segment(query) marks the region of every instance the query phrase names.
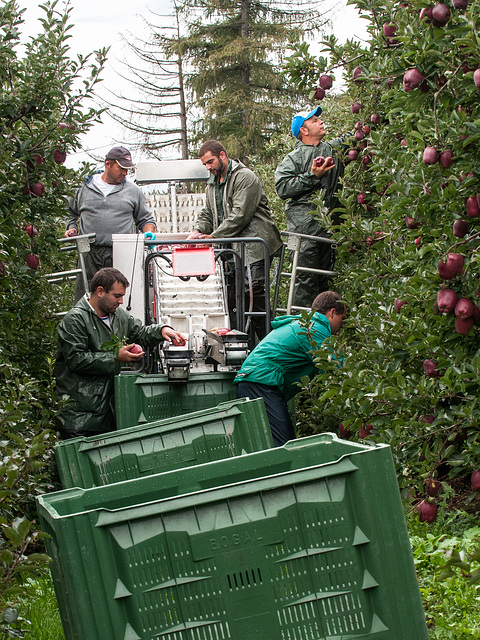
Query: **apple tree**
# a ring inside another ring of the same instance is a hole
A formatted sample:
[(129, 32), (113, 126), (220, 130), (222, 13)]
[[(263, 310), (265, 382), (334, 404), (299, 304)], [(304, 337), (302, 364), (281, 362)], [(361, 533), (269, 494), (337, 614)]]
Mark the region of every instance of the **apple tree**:
[(476, 0), (455, 0), (442, 3), (411, 1), (396, 4), (379, 0), (357, 0), (356, 4), (368, 23), (368, 42), (349, 41), (340, 46), (333, 35), (323, 42), (325, 57), (314, 58), (304, 49), (290, 59), (287, 74), (314, 96), (322, 75), (344, 76), (349, 106), (341, 114), (345, 124), (353, 133), (342, 198), (342, 222), (333, 232), (338, 243), (335, 286), (348, 303), (349, 315), (343, 335), (338, 334), (334, 348), (344, 357), (341, 369), (328, 360), (326, 348), (318, 352), (322, 372), (309, 390), (309, 420), (314, 419), (315, 429), (341, 427), (343, 435), (391, 444), (402, 488), (424, 497), (431, 477), (439, 479), (444, 489), (454, 476), (467, 477), (480, 466), (480, 410), (478, 394), (480, 374), (479, 247), (480, 229), (480, 160), (477, 152), (480, 133), (480, 41), (478, 37), (480, 3)]
[(18, 586), (14, 579), (26, 568), (33, 568), (44, 558), (29, 555), (29, 551), (37, 549), (33, 496), (45, 487), (46, 467), (51, 449), (53, 419), (55, 408), (51, 379), (55, 325), (54, 312), (62, 308), (62, 287), (55, 289), (44, 277), (46, 273), (68, 269), (64, 253), (59, 252), (57, 239), (61, 234), (60, 222), (65, 215), (65, 195), (71, 193), (81, 183), (83, 171), (75, 171), (65, 166), (66, 156), (80, 147), (79, 136), (89, 129), (100, 113), (87, 104), (100, 77), (107, 51), (101, 50), (87, 56), (71, 57), (69, 52), (70, 10), (60, 10), (58, 2), (46, 2), (37, 36), (22, 38), (22, 11), (16, 2), (4, 0), (0, 5), (0, 224), (0, 438), (2, 442), (2, 457), (0, 467), (0, 606), (5, 603)]

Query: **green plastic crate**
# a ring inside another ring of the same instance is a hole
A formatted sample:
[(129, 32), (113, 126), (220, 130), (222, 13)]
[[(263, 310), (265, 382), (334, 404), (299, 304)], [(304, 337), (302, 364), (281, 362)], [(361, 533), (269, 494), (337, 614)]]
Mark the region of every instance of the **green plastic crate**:
[(187, 382), (170, 382), (166, 374), (123, 374), (115, 377), (115, 400), (117, 424), (118, 430), (140, 424), (193, 412), (199, 410), (212, 408), (223, 402), (236, 399), (236, 389), (232, 382), (237, 372), (204, 372), (202, 373), (191, 373)]
[(218, 407), (166, 419), (97, 436), (82, 437), (59, 442), (54, 449), (62, 488), (99, 486), (162, 472), (271, 448), (273, 443), (263, 399), (250, 400), (243, 398), (226, 403), (220, 403)]
[(102, 487), (87, 489), (71, 489), (42, 496), (38, 501), (41, 528), (52, 536), (45, 543), (53, 561), (52, 572), (67, 640), (387, 640), (429, 640), (390, 449), (387, 445), (370, 446), (338, 440), (332, 433), (291, 441), (282, 447)]

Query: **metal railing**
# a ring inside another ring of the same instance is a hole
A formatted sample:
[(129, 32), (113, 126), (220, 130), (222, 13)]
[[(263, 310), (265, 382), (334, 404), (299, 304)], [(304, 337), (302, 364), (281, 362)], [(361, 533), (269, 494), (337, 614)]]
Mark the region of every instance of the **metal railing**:
[(326, 244), (334, 245), (337, 243), (333, 239), (292, 232), (285, 231), (280, 233), (287, 238), (287, 249), (293, 252), (292, 267), (292, 272), (282, 272), (280, 276), (291, 278), (290, 283), (286, 309), (277, 309), (290, 315), (293, 310), (310, 310), (309, 308), (293, 305), (297, 272), (305, 272), (314, 273), (320, 275), (326, 275), (333, 276), (337, 275), (337, 271), (331, 271), (308, 267), (298, 266), (299, 255), (299, 251), (302, 241), (306, 240)]

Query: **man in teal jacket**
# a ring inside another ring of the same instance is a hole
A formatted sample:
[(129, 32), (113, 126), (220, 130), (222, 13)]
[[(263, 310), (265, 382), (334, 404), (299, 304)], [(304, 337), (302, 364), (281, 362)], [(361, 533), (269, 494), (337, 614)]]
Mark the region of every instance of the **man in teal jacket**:
[(300, 388), (297, 383), (305, 376), (312, 378), (317, 370), (314, 360), (315, 343), (319, 346), (323, 341), (340, 330), (346, 315), (346, 307), (338, 293), (326, 290), (316, 297), (311, 308), (314, 313), (307, 331), (300, 321), (302, 316), (283, 316), (272, 320), (273, 330), (261, 341), (245, 360), (234, 381), (237, 386), (237, 397), (263, 398), (275, 446), (280, 446), (295, 438), (295, 433), (288, 409), (287, 402), (299, 392)]
[[(344, 163), (341, 156), (350, 134), (324, 142), (326, 133), (324, 123), (320, 116), (322, 112), (321, 107), (317, 107), (310, 112), (297, 112), (292, 121), (292, 134), (297, 138), (294, 149), (284, 159), (277, 168), (275, 174), (275, 188), (279, 197), (286, 201), (285, 208), (288, 231), (319, 237), (328, 237), (328, 232), (311, 212), (317, 208), (312, 201), (319, 196), (319, 190), (325, 190), (323, 204), (329, 213), (341, 204), (335, 194), (340, 187), (340, 180), (344, 173)], [(300, 245), (298, 265), (305, 267), (331, 271), (334, 267), (334, 253), (330, 244), (304, 239)], [(307, 272), (297, 272), (294, 303), (298, 307), (308, 308), (315, 295), (329, 289), (329, 279), (326, 275)], [(320, 166), (316, 166), (316, 159), (322, 156), (334, 164), (328, 165), (327, 160)]]
[[(183, 340), (181, 335), (167, 325), (151, 325), (146, 327), (138, 320), (119, 307), (129, 283), (121, 272), (113, 268), (103, 268), (92, 277), (92, 293), (88, 299), (86, 294), (63, 318), (58, 328), (58, 343), (55, 370), (57, 397), (69, 401), (61, 411), (59, 417), (61, 437), (68, 438), (83, 435), (96, 435), (115, 429), (113, 405), (114, 387), (114, 375), (120, 373), (121, 364), (140, 360), (144, 352), (132, 353), (135, 341), (142, 346), (154, 346), (164, 341)], [(114, 344), (114, 337), (118, 338), (118, 345)]]

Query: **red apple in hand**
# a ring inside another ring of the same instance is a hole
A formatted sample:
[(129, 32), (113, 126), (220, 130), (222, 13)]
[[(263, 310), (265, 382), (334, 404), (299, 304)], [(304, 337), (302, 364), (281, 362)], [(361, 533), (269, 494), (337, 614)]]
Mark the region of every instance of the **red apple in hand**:
[(142, 354), (143, 352), (143, 350), (141, 346), (137, 344), (134, 344), (130, 350), (130, 353), (135, 354)]

